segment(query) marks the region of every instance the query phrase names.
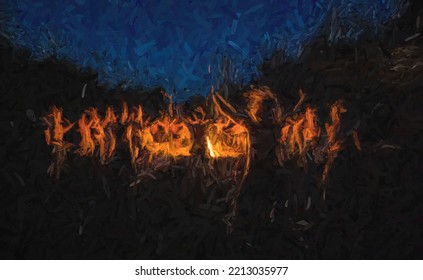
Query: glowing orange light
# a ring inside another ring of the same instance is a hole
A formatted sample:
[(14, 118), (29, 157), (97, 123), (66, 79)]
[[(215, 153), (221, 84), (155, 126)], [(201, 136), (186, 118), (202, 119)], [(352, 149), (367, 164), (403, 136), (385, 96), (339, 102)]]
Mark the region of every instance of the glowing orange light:
[(242, 121), (237, 121), (224, 111), (219, 104), (220, 101), (229, 108), (231, 112), (237, 111), (218, 94), (214, 94), (211, 96), (215, 113), (215, 121), (207, 125), (205, 132), (205, 134), (208, 150), (208, 156), (215, 158), (223, 157), (230, 158), (237, 158), (241, 156), (245, 156), (249, 154), (250, 146), (250, 138), (248, 129), (243, 125)]
[(339, 136), (339, 132), (341, 125), (341, 114), (347, 111), (344, 106), (341, 100), (337, 100), (331, 107), (330, 111), (330, 115), (331, 123), (325, 123), (325, 127), (328, 138), (327, 161), (324, 167), (322, 178), (322, 180), (325, 184), (327, 181), (328, 175), (332, 165), (336, 157), (338, 152), (342, 147), (343, 140)]
[(117, 123), (117, 119), (112, 108), (108, 106), (104, 119), (101, 119), (96, 108), (91, 108), (84, 112), (78, 122), (79, 130), (81, 136), (81, 140), (79, 144), (79, 149), (75, 152), (82, 156), (92, 156), (94, 153), (97, 145), (99, 148), (99, 152), (100, 160), (103, 164), (112, 157), (116, 146), (116, 137), (111, 127)]
[(78, 122), (79, 130), (81, 136), (81, 140), (79, 144), (79, 149), (76, 150), (76, 154), (77, 153), (82, 156), (91, 156), (94, 154), (95, 148), (95, 143), (93, 139), (92, 138), (91, 128), (93, 121), (94, 120), (89, 119), (89, 116), (87, 116), (87, 113), (83, 113), (81, 117)]
[[(123, 139), (127, 142), (133, 167), (137, 171), (142, 169), (155, 170), (181, 157), (190, 157), (194, 151), (204, 151), (209, 170), (222, 170), (221, 166), (232, 166), (231, 175), (239, 191), (249, 171), (251, 147), (250, 131), (238, 110), (218, 93), (210, 94), (204, 107), (200, 106), (196, 108), (190, 117), (185, 117), (182, 106), (173, 106), (171, 96), (164, 94), (170, 101), (168, 108), (151, 122), (140, 104), (129, 109), (127, 103), (123, 101), (121, 114), (116, 115), (112, 107), (108, 107), (102, 118), (97, 108), (90, 108), (83, 113), (77, 123), (81, 139), (75, 153), (84, 156), (98, 155), (101, 163), (106, 164), (114, 155), (117, 143), (117, 131), (123, 131)], [(321, 181), (326, 184), (330, 170), (337, 155), (344, 145), (341, 130), (341, 114), (347, 111), (340, 100), (331, 105), (329, 114), (330, 120), (324, 124), (324, 128), (319, 127), (316, 110), (310, 106), (303, 106), (306, 94), (299, 89), (299, 100), (291, 112), (283, 116), (281, 107), (276, 96), (267, 87), (247, 91), (244, 96), (247, 100), (245, 111), (256, 126), (261, 125), (264, 101), (268, 100), (273, 102), (272, 114), (274, 123), (280, 128), (278, 159), (281, 166), (286, 159), (298, 158), (298, 164), (305, 167), (309, 159), (318, 164), (324, 164)], [(52, 145), (55, 158), (48, 171), (58, 178), (67, 152), (72, 145), (64, 140), (64, 135), (75, 125), (63, 117), (62, 109), (52, 105), (50, 112), (43, 119), (47, 127), (44, 131), (45, 140), (48, 145)], [(352, 135), (357, 150), (362, 150), (357, 131), (353, 130)], [(228, 172), (221, 176), (228, 180)], [(122, 130), (117, 129), (118, 125), (123, 126)], [(194, 142), (198, 144), (193, 150)]]
[(287, 146), (287, 154), (290, 159), (296, 154), (303, 155), (309, 148), (314, 141), (318, 138), (320, 134), (320, 130), (317, 125), (317, 118), (315, 114), (315, 110), (308, 106), (305, 113), (297, 115), (293, 117), (287, 118), (284, 125), (281, 130), (281, 135), (279, 141), (282, 144)]
[(262, 120), (262, 119), (259, 115), (263, 108), (263, 102), (267, 100), (273, 101), (274, 107), (272, 110), (273, 116), (277, 123), (280, 123), (282, 120), (282, 111), (278, 100), (276, 96), (269, 88), (265, 87), (257, 88), (251, 90), (244, 93), (244, 96), (248, 101), (246, 110), (245, 110), (255, 124), (259, 124)]
[(141, 130), (140, 139), (140, 146), (150, 152), (150, 161), (154, 156), (158, 156), (162, 155), (174, 158), (182, 156), (190, 156), (190, 152), (193, 145), (193, 138), (190, 129), (184, 121), (176, 118), (170, 117), (167, 113), (161, 118), (156, 120), (149, 126)]
[(71, 130), (75, 123), (70, 123), (67, 119), (63, 118), (62, 109), (55, 106), (52, 106), (47, 116), (42, 119), (47, 127), (44, 131), (45, 138), (47, 145), (53, 145), (53, 150), (54, 160), (48, 169), (48, 172), (52, 177), (54, 174), (57, 179), (60, 177), (62, 166), (64, 162), (66, 155), (68, 151), (73, 145), (65, 141), (64, 140), (64, 136), (67, 132)]
[(128, 119), (128, 107), (126, 102), (123, 102), (122, 107), (122, 111), (120, 119), (120, 122), (122, 125), (126, 123)]
[[(62, 109), (55, 106), (52, 106), (49, 114), (45, 117), (43, 119), (45, 123), (48, 127), (44, 132), (47, 144), (49, 145), (53, 144), (59, 146), (63, 144), (63, 138), (66, 133), (71, 130), (75, 123), (70, 123), (68, 120), (63, 118)], [(67, 125), (63, 127), (63, 123), (67, 123)], [(53, 132), (53, 137), (51, 136), (51, 132)], [(50, 119), (53, 119), (53, 123), (52, 123)]]
[(355, 146), (359, 152), (360, 151), (362, 150), (361, 143), (359, 139), (357, 130), (354, 129), (353, 132), (353, 137)]

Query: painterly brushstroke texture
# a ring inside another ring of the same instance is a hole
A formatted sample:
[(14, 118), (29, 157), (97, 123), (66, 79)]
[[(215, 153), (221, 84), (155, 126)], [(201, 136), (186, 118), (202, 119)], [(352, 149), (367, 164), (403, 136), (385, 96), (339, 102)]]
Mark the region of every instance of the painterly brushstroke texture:
[(291, 0), (267, 1), (251, 0), (194, 1), (110, 0), (106, 1), (82, 0), (49, 1), (45, 0), (6, 0), (0, 7), (2, 33), (18, 46), (32, 50), (33, 58), (42, 59), (52, 55), (75, 62), (84, 68), (89, 67), (99, 72), (100, 82), (113, 86), (117, 85), (150, 87), (161, 86), (174, 95), (174, 101), (184, 100), (192, 95), (207, 94), (212, 83), (215, 87), (224, 82), (245, 83), (258, 76), (260, 64), (276, 50), (281, 49), (291, 56), (296, 57), (308, 40), (321, 33), (318, 29), (325, 23), (326, 29), (324, 33), (328, 40), (356, 40), (364, 30), (379, 32), (382, 24), (400, 12), (400, 0)]

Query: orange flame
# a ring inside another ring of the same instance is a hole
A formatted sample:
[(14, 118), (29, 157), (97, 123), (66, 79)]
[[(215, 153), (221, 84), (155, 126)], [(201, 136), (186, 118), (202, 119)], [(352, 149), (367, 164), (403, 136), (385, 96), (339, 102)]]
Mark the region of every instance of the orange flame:
[(282, 123), (282, 111), (279, 103), (277, 97), (272, 93), (268, 87), (263, 87), (259, 89), (253, 89), (245, 93), (244, 92), (244, 96), (248, 101), (246, 111), (247, 113), (255, 124), (259, 124), (262, 120), (258, 115), (262, 110), (264, 100), (272, 100), (275, 105), (272, 111), (274, 117), (277, 123)]
[(117, 123), (117, 119), (116, 115), (115, 115), (112, 107), (108, 107), (107, 109), (105, 118), (102, 123), (102, 127), (105, 128), (107, 127), (107, 134), (109, 142), (108, 152), (106, 155), (106, 159), (110, 159), (113, 155), (114, 152), (116, 148), (116, 136), (111, 126), (116, 124)]
[[(138, 105), (137, 109), (136, 110), (136, 116), (133, 117), (134, 121), (137, 123), (142, 127), (144, 125), (143, 116), (143, 110), (141, 105)], [(133, 112), (132, 114), (134, 114)]]
[[(96, 150), (103, 165), (112, 158), (116, 148), (116, 126), (120, 124), (124, 127), (123, 139), (128, 143), (131, 161), (135, 169), (144, 168), (156, 170), (161, 166), (169, 164), (168, 158), (187, 157), (204, 147), (205, 156), (209, 164), (210, 170), (214, 170), (215, 159), (230, 159), (222, 163), (233, 167), (231, 173), (239, 191), (249, 171), (251, 147), (250, 132), (243, 120), (238, 117), (239, 113), (230, 103), (217, 93), (211, 93), (206, 104), (210, 106), (207, 112), (200, 106), (195, 109), (191, 117), (184, 119), (182, 107), (173, 107), (171, 96), (164, 94), (171, 100), (168, 109), (152, 122), (145, 114), (141, 105), (128, 109), (127, 103), (123, 101), (121, 114), (116, 116), (112, 107), (108, 107), (102, 119), (96, 108), (90, 108), (83, 113), (78, 121), (79, 131), (81, 138), (78, 149), (74, 152), (82, 156), (93, 156)], [(317, 164), (324, 163), (322, 181), (326, 185), (329, 173), (338, 152), (342, 149), (341, 116), (346, 110), (340, 100), (330, 106), (330, 119), (324, 126), (325, 134), (319, 126), (315, 108), (303, 106), (305, 95), (303, 91), (299, 90), (299, 100), (289, 117), (283, 120), (282, 109), (277, 98), (267, 87), (258, 89), (253, 89), (243, 94), (248, 101), (245, 111), (256, 125), (261, 124), (264, 101), (269, 100), (275, 103), (272, 112), (274, 122), (280, 127), (278, 161), (282, 166), (284, 160), (299, 156), (298, 164), (307, 163), (307, 156)], [(61, 108), (53, 106), (47, 116), (42, 119), (48, 127), (44, 130), (45, 142), (53, 147), (54, 161), (49, 168), (49, 173), (59, 175), (67, 152), (72, 145), (64, 140), (64, 135), (75, 125), (63, 117)], [(361, 152), (361, 146), (357, 131), (352, 130), (355, 147)], [(200, 143), (197, 150), (193, 142)], [(229, 173), (227, 172), (222, 176), (227, 177)]]
[(106, 114), (103, 120), (100, 119), (98, 115), (97, 110), (93, 109), (90, 110), (91, 116), (94, 121), (92, 125), (93, 135), (96, 140), (96, 142), (99, 146), (100, 159), (103, 164), (112, 157), (115, 150), (116, 142), (116, 137), (113, 131), (111, 126), (117, 123), (117, 119), (112, 108), (108, 107), (106, 111)]
[(150, 162), (154, 156), (164, 155), (168, 157), (176, 158), (182, 156), (190, 156), (190, 152), (194, 142), (192, 134), (189, 128), (185, 122), (179, 119), (172, 117), (165, 113), (163, 117), (154, 121), (151, 125), (141, 130), (140, 133), (141, 147), (146, 149), (150, 154)]
[(325, 122), (325, 126), (328, 137), (328, 142), (329, 146), (331, 146), (335, 145), (338, 140), (337, 139), (337, 134), (340, 128), (341, 122), (341, 113), (347, 112), (340, 100), (337, 100), (331, 107), (330, 112), (331, 124)]
[(361, 152), (362, 149), (361, 144), (359, 139), (357, 130), (355, 128), (353, 131), (353, 137), (355, 146), (357, 150)]
[[(232, 159), (236, 159), (232, 175), (234, 181), (236, 186), (236, 191), (232, 201), (233, 205), (233, 214), (236, 210), (236, 200), (245, 179), (249, 171), (250, 163), (250, 148), (251, 150), (250, 134), (248, 129), (241, 120), (237, 120), (227, 113), (223, 109), (220, 103), (233, 113), (236, 113), (236, 109), (229, 104), (225, 99), (218, 94), (211, 94), (210, 96), (212, 103), (211, 103), (213, 111), (213, 119), (206, 125), (204, 133), (204, 138), (206, 149), (206, 157), (213, 160), (221, 158)], [(242, 171), (239, 166), (243, 160)]]
[(320, 135), (320, 129), (317, 124), (317, 117), (315, 113), (316, 110), (310, 107), (307, 107), (305, 114), (304, 128), (303, 131), (304, 146), (308, 149), (308, 145), (318, 138)]
[(140, 131), (138, 130), (134, 130), (133, 128), (133, 124), (129, 124), (126, 129), (125, 134), (125, 138), (128, 142), (129, 150), (130, 150), (131, 160), (132, 165), (136, 168), (136, 159), (138, 158), (140, 150), (139, 145), (136, 141), (136, 139), (139, 139), (139, 135), (138, 133), (134, 133), (134, 131)]
[[(48, 127), (44, 132), (47, 144), (52, 145), (63, 146), (63, 138), (66, 133), (71, 130), (75, 123), (70, 123), (67, 119), (63, 119), (62, 112), (62, 108), (57, 108), (56, 106), (52, 106), (49, 114), (44, 118), (44, 122), (46, 123)], [(50, 118), (54, 119), (52, 124), (50, 120)], [(67, 126), (63, 126), (64, 122), (68, 124)], [(51, 135), (53, 129), (53, 142)]]
[(212, 94), (211, 96), (215, 113), (216, 120), (207, 126), (205, 132), (205, 138), (208, 151), (208, 156), (212, 158), (217, 158), (221, 157), (226, 158), (236, 158), (247, 155), (249, 154), (250, 146), (250, 138), (248, 129), (242, 124), (242, 121), (237, 121), (224, 111), (219, 104), (218, 100), (228, 107), (233, 112), (237, 111), (225, 100), (218, 94)]
[(334, 161), (337, 156), (337, 153), (342, 147), (343, 140), (339, 138), (339, 132), (341, 124), (341, 114), (347, 111), (344, 106), (341, 100), (337, 100), (331, 107), (330, 112), (331, 124), (325, 122), (325, 127), (328, 138), (327, 161), (324, 167), (322, 178), (322, 180), (325, 184), (327, 181), (328, 175), (332, 165)]
[[(55, 158), (54, 162), (49, 166), (48, 173), (52, 176), (54, 173), (57, 179), (60, 177), (61, 170), (67, 153), (72, 144), (64, 141), (64, 136), (74, 125), (74, 123), (70, 123), (65, 117), (63, 119), (62, 108), (57, 108), (56, 106), (52, 106), (48, 115), (43, 118), (44, 122), (47, 126), (47, 127), (44, 131), (45, 138), (48, 145), (53, 145), (53, 149), (52, 153), (54, 154)], [(66, 123), (66, 125), (63, 124)]]
[(191, 156), (190, 152), (194, 142), (192, 134), (187, 124), (182, 120), (171, 115), (173, 112), (171, 102), (167, 112), (163, 113), (161, 118), (155, 120), (150, 124), (148, 119), (146, 120), (143, 119), (143, 110), (141, 105), (138, 105), (131, 114), (127, 118), (127, 105), (124, 103), (123, 111), (121, 120), (124, 119), (129, 123), (126, 129), (125, 138), (128, 143), (131, 156), (131, 162), (136, 169), (136, 162), (143, 148), (149, 153), (149, 163), (156, 157), (161, 156), (170, 157), (175, 159), (182, 156)]
[(117, 119), (112, 108), (108, 106), (105, 117), (102, 121), (96, 108), (90, 108), (82, 115), (78, 122), (81, 139), (79, 146), (80, 148), (75, 152), (82, 156), (91, 156), (94, 154), (96, 146), (99, 146), (99, 150), (100, 160), (103, 164), (112, 157), (116, 146), (116, 137), (113, 131), (112, 126), (117, 123)]
[(120, 119), (120, 122), (122, 125), (126, 123), (128, 119), (128, 107), (126, 102), (124, 101), (122, 105), (122, 111)]
[(320, 134), (320, 129), (317, 125), (317, 117), (315, 113), (315, 109), (310, 108), (312, 107), (307, 107), (305, 113), (299, 114), (294, 117), (287, 118), (285, 124), (281, 130), (281, 135), (279, 141), (282, 145), (287, 145), (287, 152), (288, 158), (292, 158), (295, 154), (303, 155), (310, 148), (311, 144), (317, 140)]
[[(321, 133), (321, 130), (317, 124), (317, 117), (313, 108), (307, 107), (304, 113), (300, 113), (286, 119), (284, 125), (282, 126), (279, 141), (283, 146), (278, 155), (278, 160), (282, 165), (286, 154), (288, 159), (296, 155), (300, 155), (303, 159), (305, 155), (311, 148), (315, 156), (314, 160), (316, 163), (324, 161), (321, 153), (324, 149), (327, 159), (323, 169), (322, 182), (326, 185), (329, 172), (338, 152), (342, 149), (343, 140), (340, 134), (341, 120), (341, 116), (346, 110), (341, 100), (339, 100), (330, 107), (330, 123), (325, 123), (326, 140), (323, 148), (317, 147)], [(298, 110), (305, 98), (304, 94), (300, 89), (299, 93), (300, 99), (293, 111)], [(360, 150), (361, 148), (356, 131), (352, 131), (356, 147)]]
[(236, 187), (232, 200), (232, 209), (227, 218), (227, 224), (231, 224), (230, 219), (235, 216), (237, 208), (237, 200), (244, 181), (249, 171), (250, 163), (250, 153), (251, 145), (250, 134), (248, 129), (241, 120), (237, 120), (234, 118), (222, 108), (223, 104), (231, 113), (237, 113), (236, 109), (217, 93), (215, 94), (212, 93), (209, 98), (211, 98), (211, 104), (213, 112), (211, 122), (206, 125), (204, 133), (204, 137), (206, 149), (206, 156), (211, 160), (222, 158), (227, 159), (235, 159), (235, 161), (231, 175)]
[(248, 153), (249, 141), (249, 135), (248, 131), (244, 125), (237, 123), (231, 123), (229, 120), (224, 122), (220, 119), (214, 123), (209, 125), (206, 130), (206, 134), (205, 138), (207, 143), (208, 155), (212, 158), (217, 158), (221, 157), (226, 158), (236, 158), (244, 156)]
[(81, 136), (81, 140), (79, 144), (80, 148), (76, 150), (76, 154), (77, 153), (82, 156), (91, 156), (94, 154), (95, 148), (95, 144), (91, 134), (91, 128), (93, 121), (88, 119), (87, 114), (85, 113), (84, 112), (78, 122), (79, 130)]
[(128, 123), (125, 131), (124, 138), (128, 143), (130, 153), (131, 157), (131, 162), (135, 169), (137, 169), (136, 162), (141, 150), (141, 145), (142, 129), (148, 124), (149, 120), (144, 120), (143, 110), (141, 104), (134, 108), (130, 115), (128, 117), (128, 105), (124, 101), (121, 118), (121, 123)]

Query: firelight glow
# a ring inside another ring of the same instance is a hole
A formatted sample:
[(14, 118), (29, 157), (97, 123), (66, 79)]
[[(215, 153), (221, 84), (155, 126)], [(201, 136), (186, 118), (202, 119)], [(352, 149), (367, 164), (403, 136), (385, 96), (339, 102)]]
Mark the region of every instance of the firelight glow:
[[(265, 99), (273, 102), (271, 113), (274, 125), (280, 129), (280, 137), (275, 141), (277, 162), (283, 167), (285, 162), (294, 159), (303, 167), (310, 160), (323, 165), (323, 170), (321, 180), (323, 184), (327, 183), (329, 172), (338, 152), (343, 149), (344, 138), (341, 132), (341, 119), (346, 110), (340, 99), (329, 107), (329, 118), (322, 129), (318, 124), (317, 109), (309, 105), (304, 105), (306, 93), (299, 89), (299, 101), (284, 116), (282, 107), (275, 95), (267, 88), (256, 88), (244, 94), (246, 105), (245, 111), (249, 119), (245, 117), (227, 100), (218, 93), (211, 93), (204, 104), (197, 107), (189, 118), (180, 109), (176, 110), (171, 99), (167, 109), (161, 112), (157, 118), (153, 119), (145, 114), (141, 104), (128, 108), (127, 102), (123, 102), (120, 114), (116, 114), (113, 108), (109, 106), (102, 118), (97, 108), (90, 108), (82, 113), (78, 121), (73, 123), (63, 117), (62, 109), (52, 105), (50, 112), (43, 118), (46, 128), (44, 132), (46, 143), (53, 146), (54, 159), (49, 168), (49, 174), (59, 179), (64, 160), (74, 145), (65, 140), (65, 136), (77, 123), (81, 141), (73, 153), (86, 157), (98, 157), (102, 166), (113, 160), (119, 138), (126, 142), (135, 172), (140, 172), (148, 165), (154, 170), (173, 161), (194, 156), (202, 151), (206, 160), (220, 160), (227, 159), (235, 162), (233, 176), (238, 186), (242, 184), (249, 172), (251, 157), (251, 123), (260, 126), (263, 118), (263, 106)], [(361, 150), (357, 132), (352, 132), (353, 140), (357, 149)], [(196, 136), (198, 127), (201, 131), (201, 143)], [(200, 147), (193, 152), (193, 146)], [(143, 165), (139, 163), (147, 158)], [(123, 131), (120, 138), (118, 132)]]

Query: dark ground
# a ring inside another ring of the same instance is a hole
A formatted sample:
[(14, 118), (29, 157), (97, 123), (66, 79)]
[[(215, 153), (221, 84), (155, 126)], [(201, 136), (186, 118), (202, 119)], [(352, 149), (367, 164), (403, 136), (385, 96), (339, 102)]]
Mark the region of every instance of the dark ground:
[[(326, 200), (322, 200), (322, 190), (316, 179), (322, 168), (318, 165), (313, 172), (306, 172), (289, 162), (283, 169), (275, 163), (274, 129), (269, 126), (251, 128), (255, 141), (256, 156), (239, 198), (239, 205), (233, 230), (229, 235), (223, 219), (229, 208), (224, 202), (205, 203), (210, 192), (201, 193), (195, 182), (187, 182), (186, 169), (173, 169), (156, 175), (158, 179), (137, 187), (129, 187), (132, 174), (129, 157), (122, 146), (118, 157), (108, 165), (102, 166), (96, 161), (72, 155), (60, 180), (48, 178), (46, 171), (51, 159), (51, 147), (45, 144), (41, 120), (51, 104), (62, 106), (67, 117), (74, 121), (82, 111), (92, 105), (104, 108), (106, 103), (120, 107), (122, 93), (131, 104), (140, 102), (151, 112), (157, 112), (165, 106), (158, 92), (108, 92), (97, 84), (95, 75), (80, 71), (69, 63), (52, 59), (42, 62), (31, 61), (28, 53), (14, 49), (6, 40), (2, 40), (0, 51), (0, 161), (0, 256), (4, 259), (160, 259), (172, 258), (229, 259), (235, 258), (338, 259), (421, 259), (423, 255), (423, 57), (422, 36), (404, 43), (406, 38), (422, 30), (423, 17), (420, 2), (416, 2), (403, 18), (389, 24), (386, 33), (377, 41), (366, 37), (354, 47), (340, 44), (331, 45), (319, 39), (304, 50), (300, 63), (280, 62), (278, 53), (263, 66), (263, 78), (255, 84), (269, 86), (279, 97), (284, 108), (288, 111), (298, 101), (297, 91), (301, 86), (308, 95), (306, 102), (320, 108), (326, 116), (328, 104), (340, 98), (344, 99), (348, 110), (343, 121), (345, 148), (338, 156), (331, 171)], [(353, 127), (357, 128), (362, 147), (361, 153), (355, 150), (350, 133)], [(241, 91), (231, 90), (230, 97), (236, 105), (242, 106), (237, 96)], [(88, 84), (85, 98), (81, 99), (82, 86)], [(275, 211), (274, 222), (269, 218), (273, 207)], [(416, 19), (420, 12), (420, 27), (416, 28)], [(308, 196), (312, 202), (306, 210)]]

